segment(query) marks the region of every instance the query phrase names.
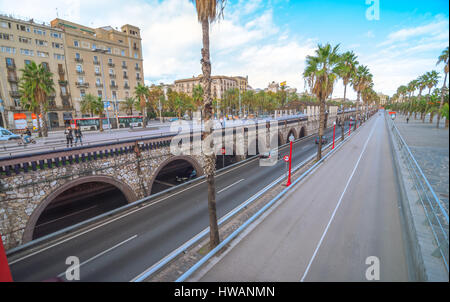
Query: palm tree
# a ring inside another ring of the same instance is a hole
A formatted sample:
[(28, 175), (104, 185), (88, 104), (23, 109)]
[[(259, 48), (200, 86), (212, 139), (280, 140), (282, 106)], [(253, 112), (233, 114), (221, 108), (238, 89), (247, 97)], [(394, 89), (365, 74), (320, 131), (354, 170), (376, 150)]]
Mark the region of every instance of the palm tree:
[[(351, 51), (347, 51), (341, 55), (341, 60), (338, 66), (338, 76), (342, 79), (344, 86), (344, 99), (343, 103), (346, 104), (346, 92), (347, 86), (352, 78), (353, 78), (356, 72), (357, 66), (360, 63), (356, 60), (357, 56)], [(344, 122), (345, 121), (341, 120), (341, 132), (342, 134), (341, 139), (344, 140)]]
[(121, 102), (122, 109), (126, 111), (127, 113), (128, 114), (132, 116), (133, 114), (133, 108), (136, 102), (134, 98), (130, 97), (126, 97), (124, 102), (122, 104)]
[[(369, 71), (368, 67), (363, 65), (359, 65), (357, 69), (355, 75), (351, 78), (352, 85), (354, 89), (357, 93), (356, 109), (357, 115), (357, 120), (359, 117), (359, 109), (361, 92), (372, 82), (372, 76)], [(356, 126), (356, 121), (355, 123), (355, 128)]]
[(96, 97), (92, 104), (92, 113), (99, 116), (99, 128), (100, 132), (103, 132), (103, 122), (102, 118), (104, 117), (105, 112), (104, 103), (101, 97)]
[(80, 111), (83, 113), (88, 113), (92, 115), (90, 116), (94, 116), (94, 110), (96, 105), (95, 103), (97, 99), (98, 98), (88, 92), (82, 99), (80, 103)]
[(26, 65), (24, 69), (21, 69), (22, 75), (19, 82), (19, 86), (23, 101), (28, 102), (23, 98), (29, 98), (31, 103), (35, 103), (39, 108), (39, 113), (42, 114), (42, 130), (39, 114), (37, 115), (39, 132), (39, 136), (48, 137), (46, 110), (48, 100), (47, 96), (51, 94), (55, 91), (54, 89), (53, 74), (41, 64), (37, 65), (33, 60), (30, 63)]
[(194, 86), (192, 94), (193, 101), (196, 108), (195, 109), (200, 111), (203, 103), (203, 96), (204, 92), (202, 87), (201, 85), (198, 85)]
[[(430, 72), (428, 72), (425, 74), (426, 80), (426, 86), (429, 90), (427, 98), (429, 104), (431, 101), (431, 89), (437, 85), (439, 77), (440, 77), (438, 73), (434, 70)], [(423, 115), (422, 120), (424, 123), (426, 114), (427, 114), (428, 108), (427, 109)], [(432, 117), (432, 114), (430, 114), (430, 117)]]
[(444, 69), (444, 75), (445, 73), (443, 86), (441, 92), (441, 97), (439, 109), (437, 118), (437, 122), (436, 127), (439, 128), (439, 124), (441, 116), (441, 112), (443, 107), (445, 91), (446, 89), (446, 83), (447, 77), (449, 70), (449, 47), (445, 48), (447, 49), (444, 49), (439, 57), (436, 65), (438, 65), (442, 62), (445, 64)]
[(142, 113), (144, 118), (144, 128), (147, 124), (147, 99), (149, 95), (149, 88), (144, 85), (140, 83), (138, 83), (138, 84), (135, 88), (135, 93), (136, 97), (139, 101), (139, 106), (137, 106)]
[[(223, 16), (223, 12), (226, 2), (225, 0), (195, 0), (195, 4), (198, 20), (202, 26), (202, 42), (203, 46), (201, 50), (202, 60), (201, 58), (202, 74), (201, 83), (204, 91), (203, 98), (203, 116), (205, 120), (205, 131), (202, 137), (203, 142), (207, 141), (209, 146), (208, 151), (211, 151), (213, 127), (212, 115), (211, 78), (211, 69), (209, 39), (209, 31), (210, 23)], [(218, 245), (220, 241), (218, 229), (216, 207), (215, 170), (216, 157), (214, 152), (203, 152), (202, 150), (205, 164), (204, 170), (208, 186), (208, 207), (210, 226), (210, 248), (212, 249)]]
[(316, 56), (307, 56), (306, 61), (306, 65), (304, 73), (304, 77), (310, 79), (309, 82), (311, 86), (312, 92), (316, 95), (320, 102), (319, 129), (319, 140), (317, 156), (317, 160), (321, 160), (322, 138), (324, 133), (325, 119), (325, 104), (326, 100), (332, 93), (334, 83), (337, 77), (338, 71), (337, 67), (340, 61), (340, 57), (338, 53), (339, 45), (332, 47), (329, 43), (324, 46), (319, 44), (315, 52)]

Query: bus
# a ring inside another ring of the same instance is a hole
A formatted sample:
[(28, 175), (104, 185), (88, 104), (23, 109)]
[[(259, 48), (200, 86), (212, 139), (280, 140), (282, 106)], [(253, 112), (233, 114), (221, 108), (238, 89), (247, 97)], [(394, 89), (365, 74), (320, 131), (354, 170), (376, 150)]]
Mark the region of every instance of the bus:
[[(71, 126), (72, 128), (76, 128), (76, 126), (79, 126), (81, 130), (85, 131), (88, 130), (99, 130), (99, 125), (100, 118), (98, 117), (95, 117), (91, 118), (76, 118), (72, 120), (71, 121)], [(109, 129), (109, 126), (108, 119), (104, 117), (102, 118), (101, 118), (103, 126), (103, 129)]]
[(118, 116), (119, 128), (130, 128), (130, 126), (133, 128), (142, 128), (143, 126), (143, 116)]

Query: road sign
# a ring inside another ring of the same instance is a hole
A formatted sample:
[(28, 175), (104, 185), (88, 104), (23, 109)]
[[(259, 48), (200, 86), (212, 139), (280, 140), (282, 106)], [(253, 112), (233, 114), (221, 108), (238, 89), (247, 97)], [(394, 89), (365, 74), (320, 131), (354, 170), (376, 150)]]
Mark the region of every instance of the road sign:
[(289, 161), (289, 156), (287, 155), (286, 154), (283, 158), (284, 161), (287, 162)]
[(221, 154), (224, 155), (226, 152), (225, 148), (222, 148), (221, 150)]
[(104, 103), (104, 107), (105, 109), (110, 107), (110, 102), (109, 101), (105, 101)]

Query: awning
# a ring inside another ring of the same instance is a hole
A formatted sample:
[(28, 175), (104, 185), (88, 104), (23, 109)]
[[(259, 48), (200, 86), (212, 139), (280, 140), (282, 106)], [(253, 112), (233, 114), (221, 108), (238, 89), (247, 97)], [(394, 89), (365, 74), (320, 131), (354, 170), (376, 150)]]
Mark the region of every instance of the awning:
[(14, 120), (28, 119), (27, 118), (25, 113), (14, 113)]
[[(32, 115), (31, 113), (32, 119), (37, 119), (36, 114), (32, 113)], [(42, 118), (42, 114), (39, 114), (39, 117)]]

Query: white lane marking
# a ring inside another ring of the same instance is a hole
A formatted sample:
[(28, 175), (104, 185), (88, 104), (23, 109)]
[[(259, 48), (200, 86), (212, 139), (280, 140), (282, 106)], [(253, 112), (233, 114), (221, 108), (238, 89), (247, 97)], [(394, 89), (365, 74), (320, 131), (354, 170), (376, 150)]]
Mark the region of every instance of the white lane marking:
[[(154, 202), (141, 207), (110, 220), (89, 229), (85, 231), (57, 242), (54, 244), (41, 249), (22, 257), (8, 263), (12, 265), (23, 260), (35, 255), (66, 242), (83, 235), (96, 229), (113, 222), (120, 219), (151, 206), (163, 201), (176, 195), (193, 188), (197, 186), (206, 182), (206, 180), (202, 181), (172, 194), (158, 200)], [(229, 173), (230, 172), (243, 167), (259, 159), (260, 158), (255, 157), (257, 158), (253, 159), (246, 163), (221, 173), (216, 176), (219, 177)], [(285, 149), (289, 146), (284, 147), (279, 149)], [(299, 143), (298, 141), (294, 144)]]
[(41, 224), (35, 226), (37, 227), (34, 228), (37, 228), (47, 224), (52, 223), (54, 222), (70, 216), (86, 211), (91, 209), (97, 207), (97, 205), (94, 205), (94, 206), (78, 211), (72, 213), (58, 218)]
[(366, 141), (362, 151), (354, 168), (351, 175), (350, 176), (337, 204), (327, 225), (322, 235), (310, 260), (302, 278), (301, 277), (301, 282), (304, 282), (304, 280), (309, 270), (311, 265), (314, 260), (319, 249), (328, 230), (330, 225), (333, 220), (336, 213), (339, 207), (349, 185), (352, 179), (361, 159), (364, 153), (368, 143), (375, 129), (375, 125), (374, 125), (367, 140)]
[(245, 180), (243, 179), (240, 180), (228, 186), (217, 192), (217, 194), (218, 194), (237, 184)]
[[(135, 239), (137, 236), (137, 234), (121, 242), (106, 250), (100, 253), (93, 257), (92, 257), (78, 265), (79, 266), (74, 267), (74, 269), (77, 268), (81, 267), (81, 266), (90, 262), (96, 259), (114, 249), (122, 245), (131, 240)], [(66, 272), (64, 272), (60, 274), (57, 276), (60, 277), (64, 276)]]

